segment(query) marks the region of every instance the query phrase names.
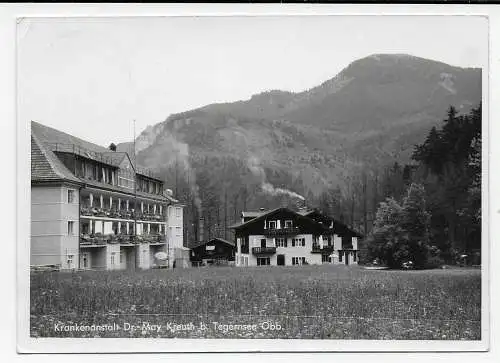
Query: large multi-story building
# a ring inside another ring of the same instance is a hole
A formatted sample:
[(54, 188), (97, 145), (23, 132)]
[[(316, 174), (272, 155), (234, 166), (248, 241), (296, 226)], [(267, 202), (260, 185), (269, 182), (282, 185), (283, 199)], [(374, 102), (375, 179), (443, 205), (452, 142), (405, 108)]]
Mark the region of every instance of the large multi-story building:
[[(149, 171), (136, 168), (127, 153), (107, 149), (32, 121), (31, 140), (31, 266), (55, 266), (61, 269), (116, 269), (137, 268), (146, 269), (157, 266), (168, 266), (168, 260), (164, 257), (170, 255), (169, 238), (173, 238), (172, 248), (182, 244), (182, 207), (169, 193), (165, 193), (163, 180)], [(180, 223), (181, 233), (171, 237), (167, 233), (167, 226), (177, 227)], [(169, 210), (173, 210), (176, 219), (168, 223)]]
[(323, 215), (316, 211), (294, 211), (287, 208), (279, 208), (268, 211), (248, 212), (242, 212), (242, 222), (231, 227), (235, 230), (236, 245), (235, 266), (290, 265), (302, 265), (306, 264), (315, 265), (328, 263), (337, 264), (357, 264), (358, 258), (358, 239), (361, 235), (341, 223)]

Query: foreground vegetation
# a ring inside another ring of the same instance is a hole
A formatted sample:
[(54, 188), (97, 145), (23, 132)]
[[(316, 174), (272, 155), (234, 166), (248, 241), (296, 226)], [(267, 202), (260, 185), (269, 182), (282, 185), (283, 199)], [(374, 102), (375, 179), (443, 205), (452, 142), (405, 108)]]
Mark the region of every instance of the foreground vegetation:
[[(189, 338), (295, 338), (318, 339), (432, 339), (473, 340), (480, 339), (481, 293), (480, 270), (457, 269), (418, 271), (365, 270), (359, 267), (331, 266), (301, 266), (303, 267), (211, 268), (117, 272), (37, 273), (31, 276), (31, 335), (35, 337), (166, 337)], [(59, 331), (55, 327), (65, 325), (115, 324), (122, 329), (110, 331)], [(257, 324), (256, 330), (232, 330), (224, 324)], [(197, 328), (201, 322), (206, 324), (207, 329), (175, 330), (174, 324), (183, 324), (186, 328), (190, 322)], [(125, 323), (138, 326), (161, 325), (161, 329), (124, 329)], [(218, 329), (212, 322), (223, 323)]]

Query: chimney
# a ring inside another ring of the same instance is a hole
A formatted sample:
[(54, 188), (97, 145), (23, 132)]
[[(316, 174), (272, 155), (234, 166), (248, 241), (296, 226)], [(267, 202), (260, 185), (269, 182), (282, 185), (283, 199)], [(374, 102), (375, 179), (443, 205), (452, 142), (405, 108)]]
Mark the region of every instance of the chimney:
[(204, 225), (204, 218), (202, 217), (199, 218), (198, 230), (198, 234), (199, 238), (198, 237), (199, 242), (203, 241), (204, 237), (203, 231)]

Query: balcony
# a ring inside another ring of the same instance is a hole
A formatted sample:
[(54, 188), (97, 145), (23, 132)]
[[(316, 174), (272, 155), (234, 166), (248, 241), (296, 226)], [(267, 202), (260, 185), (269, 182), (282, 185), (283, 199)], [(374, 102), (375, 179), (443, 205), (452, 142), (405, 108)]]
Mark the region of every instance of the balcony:
[(103, 246), (107, 244), (107, 241), (105, 237), (100, 234), (83, 234), (81, 235), (80, 236), (80, 245), (83, 246)]
[(105, 235), (98, 233), (94, 234), (82, 234), (80, 237), (80, 246), (99, 246), (109, 244), (129, 244), (152, 243), (165, 243), (165, 236), (160, 234), (140, 235), (135, 236), (135, 235), (118, 234), (118, 235), (111, 234)]
[(311, 253), (315, 253), (328, 254), (332, 253), (334, 250), (334, 246), (323, 246), (323, 248), (322, 248), (318, 245), (313, 245), (312, 248)]
[(153, 221), (160, 222), (165, 221), (165, 217), (163, 214), (145, 213), (135, 213), (133, 209), (131, 210), (122, 210), (102, 208), (92, 207), (93, 208), (82, 206), (80, 209), (80, 214), (83, 216), (91, 216), (108, 218), (115, 219), (123, 219), (132, 220), (136, 219), (142, 221)]
[(257, 255), (266, 255), (275, 254), (276, 252), (276, 247), (253, 247), (252, 250), (252, 254)]
[(264, 235), (269, 237), (282, 236), (288, 236), (300, 234), (301, 232), (299, 227), (285, 227), (287, 228), (273, 229), (265, 229), (263, 233)]

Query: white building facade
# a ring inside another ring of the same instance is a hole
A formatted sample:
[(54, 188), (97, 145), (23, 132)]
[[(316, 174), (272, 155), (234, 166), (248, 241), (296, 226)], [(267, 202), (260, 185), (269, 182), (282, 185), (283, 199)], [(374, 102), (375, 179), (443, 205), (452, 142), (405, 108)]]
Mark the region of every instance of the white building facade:
[(167, 235), (169, 263), (169, 267), (174, 268), (183, 268), (190, 267), (189, 254), (189, 249), (184, 246), (184, 205), (177, 203), (167, 206)]
[[(266, 212), (242, 214), (242, 222), (234, 227), (236, 241), (235, 266), (289, 266), (335, 264), (356, 265), (358, 260), (357, 236), (337, 234), (335, 229), (318, 222), (311, 218), (286, 208), (281, 208)], [(345, 232), (339, 229), (338, 233)]]

